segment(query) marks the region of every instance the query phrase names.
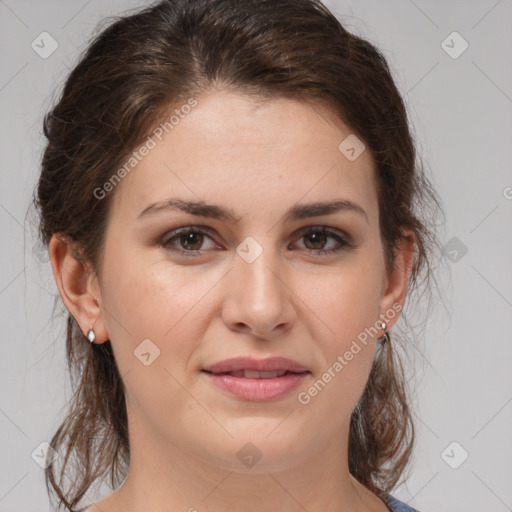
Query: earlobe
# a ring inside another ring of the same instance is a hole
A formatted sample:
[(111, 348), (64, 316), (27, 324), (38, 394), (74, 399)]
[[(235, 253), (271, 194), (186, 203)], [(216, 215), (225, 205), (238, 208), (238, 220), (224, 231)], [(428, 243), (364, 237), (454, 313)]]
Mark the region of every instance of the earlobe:
[(93, 327), (96, 337), (95, 343), (102, 343), (109, 338), (104, 319), (99, 292), (99, 287), (95, 286), (97, 279), (89, 263), (83, 260), (74, 244), (68, 238), (58, 234), (54, 234), (49, 243), (49, 251), (53, 274), (61, 297), (67, 309), (76, 320), (85, 336)]
[(414, 261), (415, 249), (414, 233), (409, 230), (403, 230), (404, 236), (400, 241), (395, 258), (394, 267), (391, 273), (386, 280), (387, 283), (381, 301), (381, 317), (385, 319), (388, 330), (398, 320), (399, 316), (397, 312), (401, 311), (406, 299), (407, 290), (411, 274)]

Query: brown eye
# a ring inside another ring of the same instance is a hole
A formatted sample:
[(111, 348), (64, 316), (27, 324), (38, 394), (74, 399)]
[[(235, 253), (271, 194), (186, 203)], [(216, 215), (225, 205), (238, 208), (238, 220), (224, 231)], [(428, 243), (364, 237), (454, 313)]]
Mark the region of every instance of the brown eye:
[(326, 243), (329, 237), (325, 233), (312, 232), (305, 235), (303, 239), (311, 241), (312, 248), (306, 242), (305, 246), (309, 249), (315, 250), (322, 249)]
[[(161, 242), (160, 245), (168, 250), (178, 252), (186, 256), (198, 256), (201, 251), (211, 248), (216, 246), (211, 238), (204, 229), (190, 227), (174, 230), (167, 234)], [(207, 239), (212, 241), (211, 247), (203, 247)]]
[[(329, 255), (350, 247), (352, 246), (345, 238), (336, 232), (334, 232), (325, 227), (313, 227), (302, 233), (301, 238), (305, 239), (305, 248), (317, 254)], [(329, 239), (335, 242), (333, 247), (325, 248), (325, 246), (329, 243)]]
[(198, 250), (201, 248), (203, 241), (203, 234), (196, 232), (189, 232), (191, 233), (181, 235), (180, 234), (178, 238), (182, 247), (186, 249), (194, 250)]

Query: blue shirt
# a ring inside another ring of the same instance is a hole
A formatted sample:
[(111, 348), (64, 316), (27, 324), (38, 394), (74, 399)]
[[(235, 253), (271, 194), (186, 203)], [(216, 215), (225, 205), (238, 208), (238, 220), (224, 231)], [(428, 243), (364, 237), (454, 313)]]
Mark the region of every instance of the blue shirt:
[(388, 494), (384, 498), (386, 504), (390, 507), (393, 512), (419, 512), (419, 511), (400, 501)]
[[(384, 498), (384, 500), (389, 507), (391, 508), (392, 512), (420, 512), (415, 509), (400, 501), (388, 494)], [(83, 508), (76, 512), (85, 512), (86, 508)]]

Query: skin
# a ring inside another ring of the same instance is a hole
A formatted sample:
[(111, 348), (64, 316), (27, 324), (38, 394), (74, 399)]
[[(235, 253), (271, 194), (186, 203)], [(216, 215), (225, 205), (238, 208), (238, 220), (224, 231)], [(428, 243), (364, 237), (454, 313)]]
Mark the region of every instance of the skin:
[[(298, 511), (321, 512), (387, 511), (387, 505), (349, 475), (347, 452), (350, 416), (367, 382), (379, 332), (306, 406), (297, 401), (298, 392), (308, 389), (349, 348), (360, 332), (373, 325), (395, 305), (404, 303), (413, 255), (411, 242), (400, 246), (393, 272), (386, 276), (372, 157), (368, 149), (351, 162), (337, 148), (352, 131), (322, 105), (281, 99), (258, 103), (238, 93), (215, 90), (199, 97), (197, 106), (114, 189), (100, 274), (75, 259), (66, 241), (54, 235), (50, 244), (51, 263), (62, 300), (85, 334), (93, 325), (97, 344), (110, 340), (125, 385), (130, 437), (131, 462), (127, 478), (118, 490), (89, 508), (89, 512), (191, 511)], [(311, 371), (299, 389), (271, 402), (246, 402), (213, 387), (201, 370), (204, 366), (238, 355), (252, 355), (257, 358), (279, 355), (297, 360)], [(151, 203), (172, 197), (204, 201), (230, 208), (242, 219), (237, 223), (199, 217), (169, 209), (137, 219), (140, 212)], [(283, 221), (283, 213), (294, 204), (346, 198), (364, 208), (367, 218), (350, 210), (294, 221)], [(201, 248), (201, 255), (187, 258), (159, 244), (175, 228), (200, 225), (209, 227), (212, 234), (198, 235), (189, 247), (178, 235), (171, 246), (182, 251)], [(355, 245), (328, 256), (313, 252), (317, 249), (339, 247), (335, 238), (303, 236), (304, 227), (325, 225), (342, 235), (347, 232)], [(161, 354), (147, 367), (133, 353), (143, 339), (151, 339)], [(237, 254), (236, 247), (250, 235), (264, 251), (250, 264)], [(253, 467), (244, 466), (235, 454), (249, 441), (263, 454)], [(386, 319), (388, 331), (399, 318)]]

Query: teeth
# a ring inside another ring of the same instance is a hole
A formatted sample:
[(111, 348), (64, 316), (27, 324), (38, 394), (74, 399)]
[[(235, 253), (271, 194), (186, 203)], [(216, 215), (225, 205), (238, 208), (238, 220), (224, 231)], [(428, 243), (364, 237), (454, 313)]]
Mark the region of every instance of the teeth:
[(237, 370), (239, 371), (228, 372), (228, 374), (237, 377), (252, 379), (268, 379), (273, 378), (280, 377), (286, 374), (287, 370), (271, 371), (266, 371), (244, 370)]

